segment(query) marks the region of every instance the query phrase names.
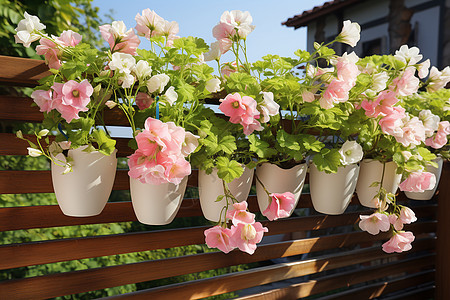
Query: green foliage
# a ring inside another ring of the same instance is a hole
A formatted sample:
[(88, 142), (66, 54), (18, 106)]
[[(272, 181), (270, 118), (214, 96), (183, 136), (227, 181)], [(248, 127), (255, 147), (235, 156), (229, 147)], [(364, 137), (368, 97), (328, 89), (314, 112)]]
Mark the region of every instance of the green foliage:
[(333, 149), (323, 148), (320, 152), (314, 155), (313, 160), (314, 163), (319, 171), (323, 171), (327, 173), (333, 173), (337, 172), (339, 165), (340, 167), (340, 162), (341, 156), (337, 149)]
[(15, 29), (18, 23), (23, 17), (25, 11), (32, 15), (36, 15), (46, 26), (46, 31), (50, 34), (58, 35), (64, 30), (73, 30), (79, 33), (83, 36), (83, 41), (98, 46), (103, 44), (98, 31), (98, 26), (108, 22), (110, 18), (99, 17), (99, 8), (92, 6), (92, 0), (72, 0), (68, 1), (50, 0), (37, 1), (29, 0), (18, 1), (4, 0), (0, 0), (0, 54), (14, 56), (38, 58), (33, 47), (25, 48), (21, 45), (15, 43), (14, 39)]

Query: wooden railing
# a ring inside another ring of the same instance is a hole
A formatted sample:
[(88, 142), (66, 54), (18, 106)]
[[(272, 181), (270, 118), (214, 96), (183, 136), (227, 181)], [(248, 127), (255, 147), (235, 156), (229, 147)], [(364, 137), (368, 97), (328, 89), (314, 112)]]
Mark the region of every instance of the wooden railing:
[[(125, 193), (121, 202), (109, 202), (101, 214), (94, 217), (74, 218), (63, 215), (57, 205), (20, 206), (16, 203), (0, 208), (0, 234), (19, 235), (27, 242), (4, 242), (0, 247), (0, 299), (44, 299), (145, 282), (147, 287), (135, 292), (115, 295), (111, 298), (156, 299), (196, 299), (233, 292), (240, 299), (296, 299), (315, 295), (325, 299), (370, 299), (380, 297), (384, 299), (426, 299), (430, 298), (447, 299), (450, 295), (450, 260), (447, 255), (450, 250), (450, 196), (449, 186), (450, 168), (446, 163), (437, 196), (431, 201), (418, 201), (411, 203), (419, 221), (406, 227), (417, 235), (412, 250), (399, 254), (385, 254), (379, 245), (388, 238), (388, 234), (373, 236), (358, 229), (359, 215), (369, 213), (369, 209), (359, 206), (356, 196), (344, 215), (330, 216), (315, 213), (308, 194), (303, 194), (297, 208), (299, 213), (287, 219), (262, 223), (270, 229), (253, 256), (235, 250), (228, 254), (207, 251), (200, 246), (195, 254), (185, 254), (184, 246), (204, 245), (204, 225), (198, 199), (184, 199), (177, 217), (182, 225), (186, 219), (199, 226), (189, 227), (171, 225), (154, 228), (147, 226), (142, 231), (108, 235), (100, 234), (84, 235), (82, 229), (76, 237), (67, 235), (63, 229), (69, 226), (96, 224), (130, 224), (122, 222), (137, 222), (129, 198)], [(11, 170), (5, 167), (0, 173), (0, 195), (14, 194), (44, 193), (40, 197), (48, 197), (53, 191), (49, 170)], [(9, 86), (33, 86), (39, 78), (45, 75), (46, 67), (41, 61), (0, 56), (0, 83)], [(40, 122), (43, 116), (29, 98), (2, 95), (0, 99), (0, 121)], [(177, 249), (177, 256), (132, 261), (125, 259), (119, 260), (116, 265), (89, 264), (88, 258), (103, 257), (118, 257), (123, 254), (140, 252), (153, 253), (169, 248)], [(13, 132), (0, 133), (0, 154), (6, 160), (27, 154), (25, 142), (16, 138)], [(58, 262), (79, 262), (80, 269), (49, 273), (41, 272), (26, 278), (17, 278), (18, 271), (38, 265), (52, 264)], [(126, 170), (118, 170), (113, 190), (129, 190), (129, 180)], [(116, 111), (107, 111), (106, 118), (108, 125), (127, 126), (127, 121)], [(212, 276), (201, 272), (245, 264), (244, 271), (232, 272), (228, 269), (222, 270), (220, 275)], [(126, 139), (118, 139), (119, 158), (131, 154)], [(63, 235), (49, 239), (40, 235), (39, 229), (54, 228)], [(178, 279), (176, 283), (162, 283), (160, 279), (170, 278), (193, 273), (192, 280)], [(197, 172), (193, 171), (188, 182), (189, 187), (197, 187)], [(249, 196), (250, 210), (258, 210), (255, 196)], [(399, 194), (400, 201), (408, 201), (404, 195)]]

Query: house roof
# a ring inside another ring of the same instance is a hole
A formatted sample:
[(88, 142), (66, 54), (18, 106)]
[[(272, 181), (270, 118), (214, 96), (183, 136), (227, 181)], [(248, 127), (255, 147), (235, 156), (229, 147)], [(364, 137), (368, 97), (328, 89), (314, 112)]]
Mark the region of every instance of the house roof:
[(293, 27), (296, 29), (301, 27), (306, 26), (311, 22), (321, 17), (340, 10), (353, 4), (364, 1), (365, 0), (334, 0), (326, 2), (320, 6), (316, 6), (309, 10), (303, 11), (302, 13), (290, 18), (281, 24), (289, 27)]

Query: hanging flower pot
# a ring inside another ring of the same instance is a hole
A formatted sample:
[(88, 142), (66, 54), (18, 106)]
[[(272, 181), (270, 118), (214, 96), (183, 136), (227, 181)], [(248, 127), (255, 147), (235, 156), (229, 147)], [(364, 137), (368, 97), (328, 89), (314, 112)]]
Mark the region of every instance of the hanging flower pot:
[(314, 209), (318, 212), (331, 215), (335, 215), (342, 214), (346, 209), (350, 203), (356, 187), (359, 173), (359, 166), (356, 164), (352, 164), (339, 167), (336, 173), (328, 173), (318, 170), (316, 166), (313, 163), (310, 168), (310, 190), (311, 198)]
[(375, 182), (380, 182), (383, 175), (383, 188), (385, 188), (387, 192), (395, 194), (401, 179), (401, 174), (396, 174), (397, 167), (394, 161), (385, 163), (384, 177), (383, 174), (383, 163), (379, 161), (370, 159), (363, 159), (360, 164), (360, 173), (356, 189), (357, 194), (361, 205), (372, 208), (377, 208), (377, 201), (373, 201), (379, 189), (379, 186), (370, 186)]
[[(227, 204), (227, 200), (224, 196), (221, 201), (216, 201), (219, 196), (224, 194), (223, 181), (217, 175), (217, 169), (214, 169), (212, 173), (208, 175), (204, 170), (199, 170), (198, 182), (200, 203), (202, 211), (206, 219), (215, 222), (219, 221), (223, 209)], [(253, 180), (254, 169), (250, 169), (244, 166), (244, 172), (240, 177), (227, 184), (229, 190), (234, 197), (240, 202), (247, 200)], [(232, 209), (232, 202), (228, 203), (230, 209)]]
[(181, 180), (180, 184), (166, 183), (157, 184), (143, 183), (136, 179), (130, 177), (130, 190), (133, 208), (137, 218), (141, 223), (149, 225), (165, 225), (171, 223), (175, 217), (181, 205), (187, 184), (188, 175)]
[[(266, 210), (271, 200), (269, 196), (261, 184), (261, 182), (269, 193), (280, 193), (291, 192), (295, 198), (294, 210), (296, 207), (302, 191), (307, 171), (307, 165), (306, 163), (295, 166), (289, 169), (283, 169), (274, 164), (268, 163), (263, 163), (256, 168), (256, 174), (259, 180), (257, 180), (256, 185), (257, 197), (259, 206), (261, 213)], [(293, 209), (290, 213), (292, 214)]]
[[(89, 152), (82, 151), (86, 148), (86, 146), (68, 150), (68, 157), (72, 158), (73, 171), (64, 175), (65, 168), (52, 162), (51, 167), (52, 181), (56, 197), (59, 205), (63, 213), (68, 216), (79, 217), (95, 216), (101, 213), (107, 202), (111, 193), (115, 177), (117, 164), (116, 149), (111, 155), (107, 156), (97, 151)], [(65, 156), (61, 153), (54, 158), (61, 161), (65, 161)]]
[(411, 192), (405, 191), (405, 195), (410, 199), (417, 200), (430, 200), (436, 192), (439, 182), (442, 171), (443, 165), (443, 161), (442, 157), (438, 157), (432, 161), (436, 162), (438, 164), (438, 168), (436, 168), (432, 166), (427, 166), (426, 171), (427, 172), (434, 174), (436, 178), (436, 182), (435, 187), (431, 190), (426, 190), (423, 192)]

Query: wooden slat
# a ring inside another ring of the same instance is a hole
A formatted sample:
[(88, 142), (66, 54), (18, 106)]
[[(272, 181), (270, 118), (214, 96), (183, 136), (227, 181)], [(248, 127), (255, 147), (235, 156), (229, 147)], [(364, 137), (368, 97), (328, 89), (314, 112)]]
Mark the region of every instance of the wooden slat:
[(450, 257), (448, 253), (450, 250), (450, 218), (448, 214), (450, 211), (450, 163), (447, 161), (444, 165), (442, 172), (439, 189), (438, 203), (439, 207), (437, 219), (439, 225), (436, 232), (438, 239), (437, 247), (436, 288), (436, 299), (440, 300), (444, 300), (448, 299), (450, 292)]
[[(110, 223), (118, 222), (137, 221), (130, 202), (119, 202), (117, 203), (108, 203), (102, 213), (97, 216), (79, 218), (64, 216), (57, 205), (43, 206), (17, 207), (0, 208), (0, 231), (4, 231), (25, 229), (80, 225)], [(202, 215), (198, 199), (184, 199), (177, 217), (189, 217)], [(346, 215), (335, 216), (319, 215), (322, 217), (318, 224), (311, 224), (311, 229), (320, 229), (322, 225), (331, 224), (338, 226), (353, 224), (354, 220), (350, 219), (346, 220)], [(429, 205), (419, 206), (417, 212), (417, 217), (432, 216), (436, 213), (436, 205), (425, 203)], [(311, 201), (309, 195), (302, 195), (297, 207), (312, 207)], [(248, 200), (250, 211), (258, 211), (258, 205), (255, 196), (250, 196)], [(367, 208), (366, 210), (356, 212), (356, 214), (368, 214)], [(18, 223), (16, 220), (22, 220)], [(282, 223), (273, 223), (277, 225)]]
[[(54, 262), (135, 252), (183, 246), (194, 244), (204, 244), (204, 238), (203, 231), (211, 226), (205, 226), (203, 227), (175, 229), (158, 231), (90, 237), (57, 240), (5, 245), (0, 246), (0, 257), (8, 257), (7, 260), (0, 261), (0, 269), (6, 269), (38, 264), (50, 263)], [(345, 224), (351, 225), (358, 221), (359, 217), (359, 213), (350, 213), (339, 216), (334, 216), (330, 219), (322, 216), (316, 216), (300, 217), (281, 220), (277, 222), (263, 222), (263, 225), (269, 227), (269, 232), (265, 235), (272, 235), (288, 233), (292, 231), (292, 228), (296, 228), (296, 230), (321, 229), (339, 226)]]
[[(7, 171), (0, 171), (0, 194), (15, 194), (38, 193), (53, 193), (53, 188), (51, 176), (51, 171)], [(117, 170), (113, 190), (129, 190), (129, 179), (127, 170)]]
[[(335, 294), (321, 298), (323, 300), (336, 300), (359, 299), (371, 299), (409, 288), (414, 290), (407, 292), (408, 295), (413, 295), (422, 289), (417, 290), (413, 288), (427, 283), (427, 291), (435, 284), (430, 282), (434, 280), (434, 272), (425, 271), (415, 274), (404, 276), (400, 278), (382, 282), (371, 284), (366, 286)], [(398, 300), (399, 295), (394, 298)], [(415, 298), (418, 299), (425, 299), (423, 298)]]
[[(37, 106), (31, 106), (33, 100), (29, 98), (21, 97), (4, 96), (0, 96), (0, 119), (3, 120), (22, 121), (27, 122), (41, 122), (44, 117)], [(129, 126), (129, 124), (126, 118), (122, 112), (117, 108), (112, 109), (108, 109), (104, 110), (104, 120), (106, 125)]]
[[(27, 147), (29, 147), (27, 142), (16, 137), (16, 135), (11, 133), (0, 133), (0, 155), (28, 155)], [(117, 157), (123, 157), (131, 155), (134, 151), (128, 147), (128, 143), (130, 139), (126, 138), (114, 138), (116, 141)], [(36, 139), (36, 135), (27, 134), (23, 137), (35, 142)], [(50, 142), (54, 140), (54, 136), (50, 136)]]
[(48, 68), (44, 61), (24, 58), (4, 56), (0, 54), (0, 83), (7, 83), (19, 85), (23, 86), (33, 86), (37, 84), (37, 80), (51, 74), (48, 70)]
[[(383, 300), (418, 300), (431, 299), (435, 299), (435, 296), (436, 289), (435, 285), (431, 284), (430, 285), (419, 287), (410, 291), (383, 298)], [(443, 299), (446, 300), (448, 295), (444, 295), (447, 297)]]
[[(233, 251), (227, 254), (219, 252), (208, 253), (151, 261), (70, 272), (0, 282), (0, 294), (10, 298), (12, 294), (16, 298), (49, 298), (54, 297), (140, 282), (193, 273), (240, 264), (245, 264), (260, 261), (343, 247), (347, 247), (363, 243), (384, 240), (390, 236), (387, 232), (374, 236), (361, 231), (347, 234), (339, 234), (295, 241), (291, 241), (259, 246), (253, 255), (247, 255), (239, 251)], [(413, 224), (408, 228), (417, 233), (429, 232), (435, 229), (435, 224), (430, 222), (426, 224)]]
[[(231, 292), (252, 287), (316, 273), (323, 271), (349, 266), (373, 260), (391, 256), (381, 253), (377, 247), (366, 249), (359, 249), (344, 253), (331, 255), (309, 260), (278, 264), (214, 277), (195, 281), (174, 284), (112, 297), (108, 299), (197, 299)], [(275, 299), (295, 299), (308, 296), (333, 289), (333, 284), (338, 288), (346, 285), (368, 281), (395, 274), (417, 270), (424, 267), (432, 267), (434, 255), (428, 254), (413, 259), (409, 259), (388, 264), (345, 272), (317, 280), (312, 280), (303, 284), (302, 294), (282, 294), (278, 291), (269, 294), (276, 295)], [(420, 250), (431, 249), (428, 240), (422, 240), (420, 244)], [(263, 293), (264, 296), (244, 297), (239, 299), (261, 299), (268, 298), (269, 293)], [(395, 258), (401, 255), (394, 255)]]

